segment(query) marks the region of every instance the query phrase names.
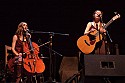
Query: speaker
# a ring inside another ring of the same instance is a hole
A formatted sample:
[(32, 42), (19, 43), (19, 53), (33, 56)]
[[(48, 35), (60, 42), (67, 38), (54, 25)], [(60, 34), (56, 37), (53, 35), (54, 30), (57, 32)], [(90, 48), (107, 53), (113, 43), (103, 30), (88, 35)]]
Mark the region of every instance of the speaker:
[(59, 71), (61, 82), (61, 83), (65, 83), (65, 81), (75, 74), (78, 73), (78, 57), (63, 57), (60, 67)]
[(85, 76), (125, 76), (125, 55), (84, 55), (84, 60), (85, 72)]

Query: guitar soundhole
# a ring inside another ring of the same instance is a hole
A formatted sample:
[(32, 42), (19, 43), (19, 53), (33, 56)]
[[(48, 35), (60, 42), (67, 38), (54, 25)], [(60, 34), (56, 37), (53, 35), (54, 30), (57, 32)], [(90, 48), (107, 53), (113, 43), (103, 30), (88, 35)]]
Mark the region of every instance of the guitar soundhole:
[(94, 35), (88, 34), (90, 42), (91, 41), (92, 41), (96, 39), (96, 36)]

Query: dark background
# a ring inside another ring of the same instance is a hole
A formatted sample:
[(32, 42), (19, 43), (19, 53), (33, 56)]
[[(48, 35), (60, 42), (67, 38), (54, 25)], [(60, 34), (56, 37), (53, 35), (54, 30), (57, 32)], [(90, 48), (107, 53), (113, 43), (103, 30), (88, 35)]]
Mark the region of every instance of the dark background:
[[(63, 49), (61, 51), (62, 54), (64, 54), (65, 50), (67, 55), (67, 50), (69, 54), (73, 54), (78, 51), (77, 50), (76, 42), (78, 38), (82, 35), (83, 35), (84, 30), (88, 21), (92, 21), (92, 13), (96, 10), (98, 9), (103, 11), (104, 15), (103, 16), (103, 21), (106, 23), (115, 15), (114, 12), (118, 12), (121, 16), (121, 18), (112, 23), (108, 28), (109, 33), (114, 43), (118, 43), (119, 45), (120, 53), (123, 54), (124, 54), (124, 34), (125, 36), (124, 29), (124, 11), (125, 13), (124, 7), (125, 9), (124, 2), (122, 1), (117, 1), (111, 0), (107, 2), (102, 0), (100, 1), (92, 1), (86, 0), (88, 1), (78, 0), (46, 0), (34, 1), (24, 0), (26, 1), (21, 0), (21, 1), (16, 0), (14, 1), (1, 1), (0, 6), (0, 24), (1, 28), (0, 35), (1, 40), (0, 41), (1, 45), (8, 44), (6, 45), (11, 45), (11, 43), (12, 37), (16, 30), (19, 23), (23, 21), (27, 22), (29, 26), (28, 26), (30, 30), (40, 31), (47, 32), (52, 32), (65, 34), (64, 33), (69, 34), (69, 36), (56, 35), (52, 38), (56, 40), (53, 43), (57, 44), (58, 42), (57, 48)], [(31, 38), (33, 41), (37, 42), (37, 40), (43, 38), (42, 41), (48, 41), (46, 36), (49, 34), (36, 33), (32, 33), (37, 36)], [(43, 37), (44, 35), (45, 39)]]
[[(35, 1), (27, 0), (14, 0), (16, 1), (8, 0), (1, 0), (0, 3), (0, 29), (1, 27), (0, 34), (0, 35), (1, 56), (4, 56), (4, 45), (10, 45), (11, 47), (12, 39), (12, 38), (16, 30), (19, 23), (23, 21), (28, 23), (28, 26), (30, 30), (32, 30), (42, 32), (54, 32), (52, 48), (57, 52), (64, 56), (73, 56), (78, 55), (78, 50), (76, 43), (78, 38), (83, 34), (86, 27), (86, 25), (88, 21), (92, 21), (92, 13), (96, 10), (98, 9), (103, 11), (104, 15), (103, 16), (103, 22), (107, 23), (111, 18), (115, 15), (114, 12), (118, 12), (121, 16), (121, 18), (115, 21), (108, 27), (108, 31), (113, 42), (111, 43), (120, 45), (119, 46), (119, 50), (121, 55), (125, 55), (125, 48), (124, 43), (125, 37), (124, 39), (125, 33), (125, 24), (124, 26), (125, 18), (125, 14), (124, 16), (125, 10), (124, 1), (116, 0), (118, 1), (112, 0), (107, 1), (103, 0), (53, 0), (33, 0)], [(36, 42), (39, 46), (43, 43), (48, 42), (49, 40), (50, 35), (47, 33), (31, 33), (32, 35), (32, 41)], [(49, 53), (48, 48), (44, 47), (40, 47), (40, 51), (45, 57), (49, 57)], [(58, 61), (61, 56), (57, 54), (56, 53), (57, 61)], [(69, 34), (69, 36), (61, 35), (62, 34)], [(44, 65), (49, 65), (49, 62)], [(49, 59), (44, 59), (45, 61)], [(61, 34), (56, 34), (56, 33), (60, 33)], [(58, 64), (57, 65), (61, 62), (60, 60)]]

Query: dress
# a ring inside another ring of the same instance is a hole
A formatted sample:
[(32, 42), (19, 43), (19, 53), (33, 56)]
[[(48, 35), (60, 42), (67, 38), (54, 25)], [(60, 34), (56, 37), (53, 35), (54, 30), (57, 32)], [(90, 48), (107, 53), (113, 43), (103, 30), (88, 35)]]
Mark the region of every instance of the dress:
[[(91, 54), (101, 55), (105, 55), (106, 53), (106, 52), (105, 48), (106, 50), (105, 46), (106, 38), (106, 34), (98, 32), (100, 33), (98, 34), (101, 34), (102, 38), (101, 40), (100, 35), (99, 36), (98, 36), (100, 41), (98, 42), (96, 42), (95, 48)], [(94, 27), (94, 22), (91, 22), (91, 26), (89, 30), (90, 32), (92, 29), (96, 29), (94, 30), (99, 31), (99, 28), (103, 26), (102, 23), (101, 23), (95, 26), (97, 27)]]

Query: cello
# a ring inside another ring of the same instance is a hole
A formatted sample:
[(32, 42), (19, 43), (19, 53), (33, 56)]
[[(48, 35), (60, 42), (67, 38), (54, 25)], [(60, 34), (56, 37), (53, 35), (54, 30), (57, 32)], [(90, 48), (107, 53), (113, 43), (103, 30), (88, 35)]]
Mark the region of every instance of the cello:
[(26, 55), (26, 56), (23, 61), (24, 61), (23, 64), (24, 70), (25, 68), (28, 72), (33, 73), (40, 73), (44, 72), (45, 68), (45, 65), (42, 59), (40, 59), (38, 55), (39, 53), (39, 47), (35, 42), (31, 42), (31, 40), (29, 36), (28, 39), (28, 43), (24, 42), (23, 45), (23, 49)]

